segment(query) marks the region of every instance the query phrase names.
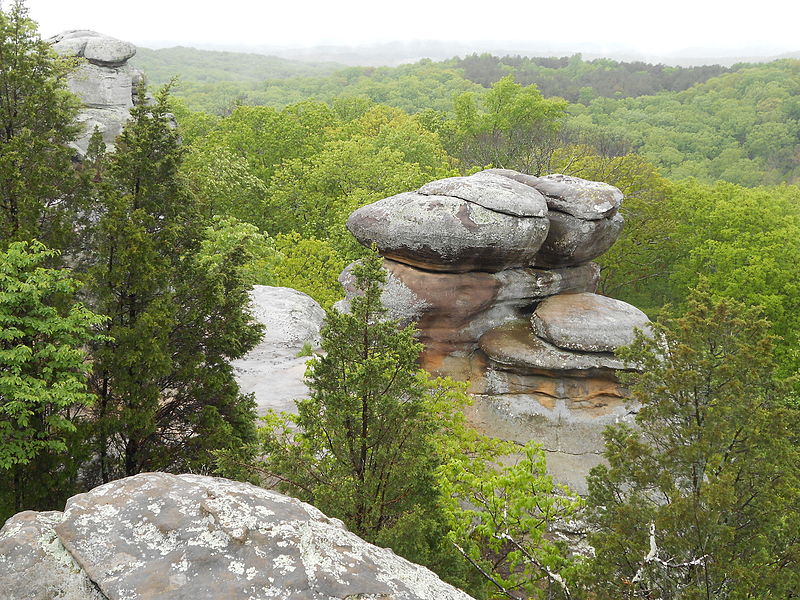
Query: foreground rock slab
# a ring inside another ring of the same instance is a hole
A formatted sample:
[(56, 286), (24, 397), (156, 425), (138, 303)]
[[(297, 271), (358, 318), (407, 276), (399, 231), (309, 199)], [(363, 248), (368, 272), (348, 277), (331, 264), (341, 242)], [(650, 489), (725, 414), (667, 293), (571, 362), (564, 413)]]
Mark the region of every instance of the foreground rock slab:
[(25, 511), (10, 518), (0, 532), (0, 600), (54, 600), (102, 600), (106, 599), (68, 553), (55, 533), (54, 527), (62, 521), (63, 513), (54, 511), (44, 512)]
[[(109, 483), (69, 499), (64, 513), (23, 513), (12, 518), (0, 532), (0, 546), (4, 551), (0, 564), (0, 583), (16, 582), (0, 588), (2, 600), (56, 599), (75, 600), (204, 600), (208, 599), (289, 600), (471, 600), (468, 595), (443, 582), (430, 571), (396, 556), (392, 551), (368, 544), (309, 504), (249, 484), (205, 476), (146, 473)], [(72, 577), (74, 587), (46, 590), (39, 583), (54, 580), (48, 573), (62, 563), (71, 566), (72, 573), (54, 572), (53, 576)]]

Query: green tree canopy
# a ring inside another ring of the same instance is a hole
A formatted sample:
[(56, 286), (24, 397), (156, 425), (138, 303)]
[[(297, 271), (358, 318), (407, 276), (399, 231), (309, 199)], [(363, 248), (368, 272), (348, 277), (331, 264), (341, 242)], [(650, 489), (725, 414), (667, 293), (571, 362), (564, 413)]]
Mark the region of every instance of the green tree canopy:
[(591, 594), (598, 598), (650, 597), (667, 599), (788, 598), (800, 593), (800, 460), (796, 411), (787, 407), (785, 394), (777, 378), (768, 323), (754, 310), (730, 299), (716, 299), (702, 285), (691, 298), (686, 316), (655, 326), (653, 338), (642, 336), (620, 355), (643, 370), (630, 379), (632, 399), (642, 404), (636, 416), (636, 428), (623, 425), (611, 426), (606, 433), (606, 466), (595, 467), (589, 476), (591, 533), (588, 539), (597, 552), (592, 564)]
[(9, 9), (0, 11), (0, 249), (12, 241), (38, 238), (52, 247), (62, 247), (66, 238), (71, 236), (80, 186), (72, 161), (75, 151), (67, 145), (76, 138), (79, 130), (74, 123), (79, 104), (76, 97), (66, 90), (66, 76), (75, 64), (58, 57), (47, 42), (40, 39), (36, 25), (28, 16), (28, 11), (21, 0), (14, 0)]
[(87, 388), (86, 377), (90, 369), (85, 347), (94, 337), (91, 329), (105, 320), (82, 306), (71, 301), (80, 284), (64, 270), (49, 269), (44, 266), (57, 252), (35, 242), (13, 242), (0, 255), (0, 482), (4, 483), (0, 497), (0, 518), (23, 508), (38, 508), (42, 500), (34, 491), (46, 487), (47, 473), (28, 465), (44, 454), (57, 455), (67, 453), (68, 435), (76, 431), (76, 421), (88, 417), (82, 410), (94, 401)]

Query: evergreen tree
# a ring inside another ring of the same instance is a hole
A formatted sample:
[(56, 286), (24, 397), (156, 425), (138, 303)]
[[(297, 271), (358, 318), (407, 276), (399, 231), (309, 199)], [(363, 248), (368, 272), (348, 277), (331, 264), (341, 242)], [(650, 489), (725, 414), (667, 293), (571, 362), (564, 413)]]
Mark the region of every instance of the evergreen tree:
[(589, 478), (590, 519), (594, 529), (589, 541), (596, 550), (590, 587), (593, 598), (712, 599), (768, 598), (794, 598), (800, 596), (800, 454), (798, 450), (797, 410), (789, 409), (775, 375), (775, 364), (768, 324), (756, 311), (730, 299), (716, 299), (703, 286), (694, 293), (686, 316), (657, 327), (655, 338), (640, 337), (623, 355), (629, 362), (641, 365), (642, 373), (632, 377), (631, 394), (642, 405), (636, 417), (637, 428), (615, 425), (606, 432), (606, 466), (595, 467)]
[(72, 230), (77, 200), (81, 189), (72, 160), (76, 151), (68, 146), (79, 132), (74, 123), (79, 101), (66, 89), (66, 77), (73, 66), (72, 62), (58, 57), (47, 42), (40, 39), (36, 25), (28, 16), (28, 12), (21, 0), (15, 0), (7, 11), (0, 10), (0, 249), (15, 240), (40, 239), (51, 247), (63, 247)]
[(78, 424), (87, 418), (86, 407), (92, 404), (93, 396), (87, 391), (86, 378), (89, 367), (83, 347), (92, 339), (92, 327), (102, 322), (102, 318), (78, 304), (68, 304), (79, 284), (64, 271), (42, 267), (56, 252), (45, 248), (40, 242), (12, 242), (5, 252), (0, 251), (0, 487), (0, 522), (14, 512), (24, 509), (56, 508), (57, 496), (71, 493), (71, 489), (60, 489), (64, 479), (76, 478), (76, 464), (66, 455)]
[[(183, 189), (178, 173), (183, 151), (167, 110), (169, 88), (164, 88), (151, 105), (143, 98), (132, 110), (132, 118), (117, 141), (115, 154), (103, 157), (98, 151), (91, 164), (98, 169), (96, 202), (87, 269), (87, 294), (96, 309), (109, 317), (105, 331), (112, 339), (92, 347), (95, 367), (90, 386), (97, 395), (96, 428), (97, 477), (103, 481), (148, 470), (204, 470), (209, 466), (209, 450), (240, 447), (255, 435), (253, 401), (240, 395), (228, 360), (241, 356), (257, 343), (261, 332), (247, 311), (248, 295), (241, 267), (254, 259), (243, 244), (203, 245), (209, 224), (197, 200)], [(211, 264), (207, 255), (220, 253)]]

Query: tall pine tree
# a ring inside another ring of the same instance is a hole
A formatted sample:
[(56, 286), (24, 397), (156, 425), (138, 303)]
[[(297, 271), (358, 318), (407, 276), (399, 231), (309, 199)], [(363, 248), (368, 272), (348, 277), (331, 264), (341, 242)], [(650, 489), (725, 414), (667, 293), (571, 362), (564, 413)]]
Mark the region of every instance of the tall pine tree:
[(72, 233), (72, 225), (81, 188), (72, 160), (76, 151), (68, 146), (79, 131), (74, 121), (80, 103), (66, 88), (66, 78), (74, 63), (58, 57), (47, 42), (40, 39), (35, 22), (28, 17), (28, 12), (21, 0), (16, 0), (7, 11), (0, 10), (0, 250), (15, 240), (39, 239), (51, 247), (63, 248), (66, 240)]
[(255, 435), (253, 401), (240, 395), (228, 360), (239, 357), (257, 343), (261, 332), (246, 310), (248, 295), (239, 266), (250, 259), (242, 248), (227, 248), (228, 254), (212, 268), (203, 259), (203, 241), (208, 225), (196, 201), (184, 189), (177, 174), (183, 151), (167, 110), (168, 91), (165, 87), (152, 104), (142, 99), (132, 110), (132, 118), (117, 141), (115, 153), (104, 157), (93, 144), (92, 166), (97, 169), (96, 218), (90, 237), (87, 295), (97, 311), (109, 317), (105, 332), (112, 339), (92, 348), (95, 365), (91, 385), (98, 398), (96, 406), (96, 430), (97, 478), (103, 481), (148, 470), (203, 471), (210, 463), (210, 450), (240, 447)]

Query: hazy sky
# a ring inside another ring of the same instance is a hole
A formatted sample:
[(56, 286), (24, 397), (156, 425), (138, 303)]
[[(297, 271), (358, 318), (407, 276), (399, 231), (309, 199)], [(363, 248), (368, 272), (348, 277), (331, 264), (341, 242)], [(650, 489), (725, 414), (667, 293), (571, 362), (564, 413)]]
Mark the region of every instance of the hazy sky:
[(756, 2), (709, 0), (669, 0), (660, 3), (644, 0), (572, 0), (566, 1), (506, 0), (502, 2), (463, 0), (400, 0), (393, 2), (368, 0), (119, 0), (27, 0), (31, 15), (38, 22), (45, 37), (66, 29), (92, 29), (142, 45), (168, 41), (185, 44), (252, 45), (312, 45), (324, 43), (351, 44), (400, 40), (492, 41), (525, 42), (538, 46), (552, 44), (561, 47), (586, 43), (629, 48), (646, 54), (665, 53), (691, 48), (745, 50), (757, 48), (777, 52), (800, 50), (800, 3), (796, 0), (760, 0)]

